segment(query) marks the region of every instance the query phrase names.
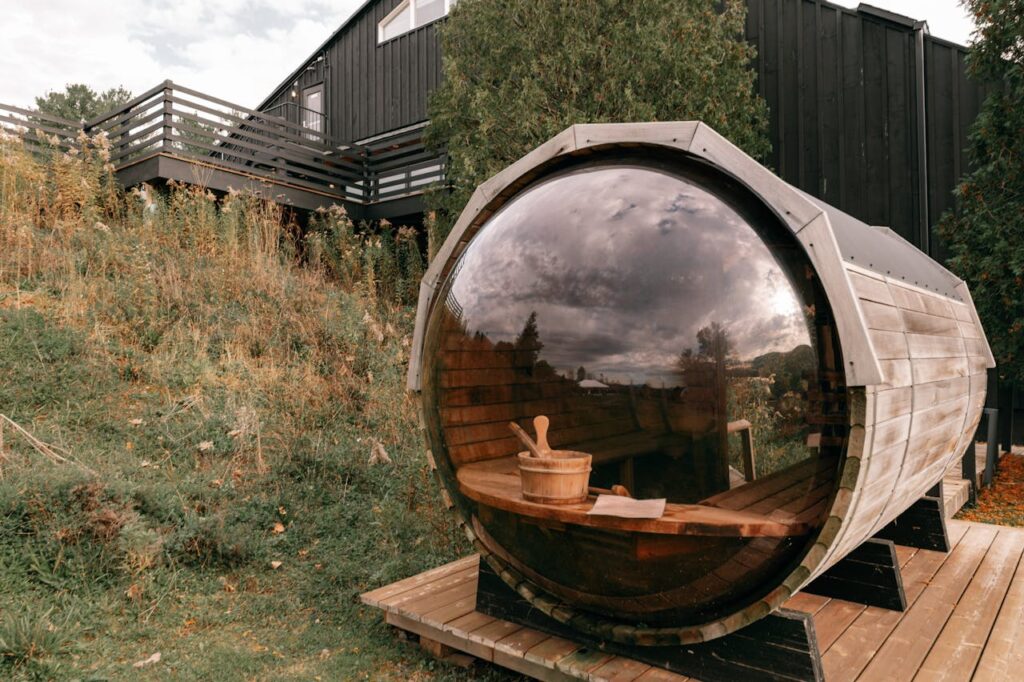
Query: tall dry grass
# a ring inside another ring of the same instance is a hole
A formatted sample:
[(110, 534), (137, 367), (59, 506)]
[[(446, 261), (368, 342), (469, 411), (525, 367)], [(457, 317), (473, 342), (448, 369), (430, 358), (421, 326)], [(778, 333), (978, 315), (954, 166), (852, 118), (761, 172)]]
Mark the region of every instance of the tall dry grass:
[[(16, 604), (31, 600), (64, 613), (69, 608), (96, 627), (124, 633), (123, 620), (153, 622), (175, 618), (172, 604), (200, 599), (186, 592), (221, 570), (261, 572), (273, 559), (291, 567), (289, 594), (303, 608), (326, 609), (342, 628), (351, 628), (356, 592), (453, 556), (458, 538), (430, 483), (412, 407), (404, 389), (416, 291), (424, 264), (414, 230), (387, 225), (356, 225), (339, 209), (318, 212), (302, 233), (276, 205), (237, 192), (221, 198), (196, 185), (122, 191), (113, 176), (103, 138), (83, 142), (79, 153), (28, 154), (15, 140), (0, 140), (0, 409), (37, 439), (85, 465), (74, 469), (44, 460), (9, 428), (0, 448), (0, 565), (24, 568), (0, 573), (0, 635)], [(126, 645), (113, 634), (98, 637), (81, 659), (102, 667), (107, 651)]]
[[(306, 236), (298, 239), (296, 226), (287, 222), (280, 206), (237, 192), (219, 200), (212, 192), (196, 186), (174, 185), (165, 194), (146, 186), (124, 193), (112, 176), (105, 140), (97, 137), (81, 154), (52, 152), (42, 158), (25, 153), (17, 144), (0, 144), (0, 307), (30, 306), (56, 316), (61, 323), (85, 332), (89, 342), (97, 347), (112, 343), (147, 358), (131, 369), (153, 385), (178, 385), (177, 360), (184, 355), (198, 361), (205, 370), (188, 383), (233, 385), (244, 391), (294, 395), (305, 410), (311, 401), (345, 401), (374, 383), (361, 350), (399, 340), (401, 349), (391, 358), (396, 366), (404, 363), (410, 322), (409, 307), (423, 269), (414, 231), (408, 228), (355, 226), (340, 207), (317, 213)], [(371, 401), (359, 409), (374, 414), (374, 426), (395, 429), (408, 415), (406, 401), (390, 402), (386, 414), (377, 411)]]

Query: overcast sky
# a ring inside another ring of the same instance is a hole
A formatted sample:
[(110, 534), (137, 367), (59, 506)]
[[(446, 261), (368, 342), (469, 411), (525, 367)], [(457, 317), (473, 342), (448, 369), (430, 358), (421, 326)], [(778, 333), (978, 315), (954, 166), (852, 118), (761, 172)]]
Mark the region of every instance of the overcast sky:
[[(121, 84), (138, 94), (168, 78), (185, 85), (246, 106), (255, 106), (360, 5), (362, 0), (112, 0), (4, 0), (0, 25), (0, 102), (24, 106), (31, 103), (35, 95), (81, 81), (101, 90)], [(872, 4), (919, 19), (927, 19), (933, 34), (965, 44), (973, 28), (956, 0), (873, 0)], [(839, 4), (854, 7), (858, 2), (839, 0)]]
[(99, 89), (122, 85), (138, 94), (166, 79), (250, 107), (257, 105), (347, 18), (364, 0), (101, 0), (93, 3), (80, 0), (4, 0), (0, 24), (0, 101), (17, 105), (31, 104), (35, 95), (81, 81)]

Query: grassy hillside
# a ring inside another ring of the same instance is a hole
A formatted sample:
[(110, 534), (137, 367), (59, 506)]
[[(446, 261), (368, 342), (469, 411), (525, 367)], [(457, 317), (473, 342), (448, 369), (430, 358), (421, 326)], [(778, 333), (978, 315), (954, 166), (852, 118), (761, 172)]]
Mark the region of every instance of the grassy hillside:
[[(357, 593), (448, 560), (465, 550), (428, 477), (413, 411), (403, 387), (413, 316), (409, 305), (422, 265), (411, 232), (387, 228), (361, 238), (340, 210), (318, 215), (311, 234), (299, 243), (294, 226), (284, 228), (277, 208), (238, 194), (219, 202), (201, 189), (177, 187), (168, 194), (120, 192), (110, 178), (102, 144), (86, 155), (51, 154), (48, 160), (31, 159), (11, 143), (0, 143), (0, 512), (0, 679), (405, 679), (455, 675), (397, 642), (375, 615), (357, 605)], [(369, 463), (378, 443), (390, 461)], [(159, 662), (133, 667), (159, 651)]]

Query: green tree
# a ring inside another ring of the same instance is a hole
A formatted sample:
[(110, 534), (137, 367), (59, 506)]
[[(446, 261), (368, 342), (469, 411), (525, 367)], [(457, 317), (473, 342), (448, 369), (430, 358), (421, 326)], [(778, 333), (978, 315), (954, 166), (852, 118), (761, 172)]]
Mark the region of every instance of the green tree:
[(86, 84), (67, 84), (64, 91), (51, 91), (40, 97), (34, 98), (39, 111), (74, 121), (90, 120), (127, 102), (132, 99), (132, 92), (122, 87), (113, 88), (98, 93)]
[(940, 220), (939, 231), (950, 251), (949, 267), (968, 282), (1002, 376), (1012, 380), (1024, 380), (1024, 209), (1024, 0), (965, 0), (964, 5), (973, 15), (977, 29), (968, 62), (969, 73), (975, 79), (994, 86), (971, 130), (969, 152), (973, 165), (956, 189), (956, 210), (948, 212)]
[(464, 0), (456, 5), (442, 29), (443, 81), (430, 99), (427, 143), (447, 150), (449, 189), (437, 189), (428, 194), (428, 202), (438, 213), (440, 235), (445, 235), (477, 185), (564, 128), (579, 123), (701, 119), (753, 156), (763, 158), (770, 148), (767, 138), (767, 106), (754, 92), (755, 73), (748, 67), (755, 51), (743, 38), (746, 7), (741, 0)]

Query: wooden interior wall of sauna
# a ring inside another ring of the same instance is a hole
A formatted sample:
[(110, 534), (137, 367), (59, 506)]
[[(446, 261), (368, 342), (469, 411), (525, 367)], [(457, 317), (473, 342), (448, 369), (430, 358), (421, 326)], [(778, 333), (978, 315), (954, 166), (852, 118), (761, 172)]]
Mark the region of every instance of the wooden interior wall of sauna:
[(849, 267), (850, 277), (882, 366), (884, 384), (868, 389), (864, 468), (849, 516), (852, 521), (835, 552), (841, 556), (899, 515), (939, 480), (947, 467), (963, 453), (975, 431), (982, 412), (987, 379), (982, 334), (973, 321), (969, 305), (857, 268)]
[(617, 386), (590, 392), (580, 389), (575, 381), (534, 365), (531, 349), (519, 349), (465, 332), (453, 316), (446, 323), (450, 332), (444, 335), (440, 373), (439, 410), (450, 457), (454, 465), (515, 455), (524, 448), (507, 427), (510, 421), (516, 421), (532, 435), (532, 417), (543, 413), (551, 418), (550, 443), (555, 449), (578, 449), (595, 455), (595, 461), (619, 459), (657, 449), (653, 438), (667, 433), (704, 434), (723, 419), (709, 411), (711, 387), (702, 384), (713, 380), (712, 372), (689, 370), (687, 392), (669, 397), (666, 391), (642, 387)]

